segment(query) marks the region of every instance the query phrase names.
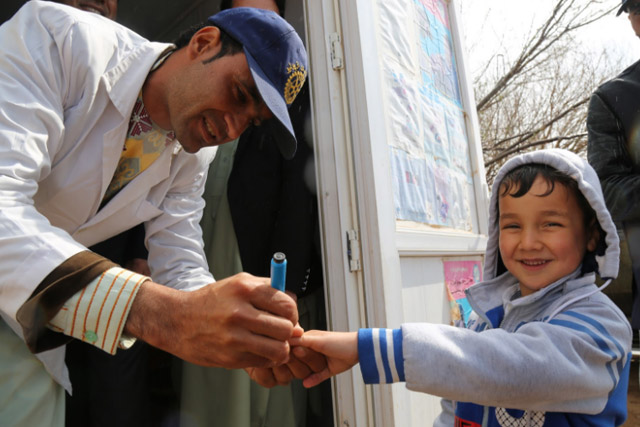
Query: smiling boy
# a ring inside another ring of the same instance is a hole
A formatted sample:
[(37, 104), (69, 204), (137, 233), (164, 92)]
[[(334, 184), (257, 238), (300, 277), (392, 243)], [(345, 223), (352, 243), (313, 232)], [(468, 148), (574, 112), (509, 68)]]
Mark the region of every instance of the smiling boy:
[(596, 173), (585, 161), (573, 153), (562, 150), (541, 150), (512, 158), (501, 168), (494, 183), (490, 207), (490, 229), (485, 262), (485, 280), (465, 292), (473, 310), (465, 329), (435, 324), (405, 324), (399, 329), (366, 329), (347, 333), (311, 331), (293, 342), (325, 354), (328, 359), (328, 369), (305, 379), (305, 386), (312, 386), (359, 363), (365, 383), (406, 382), (409, 389), (441, 396), (443, 411), (435, 422), (436, 426), (568, 426), (581, 425), (610, 426), (622, 424), (626, 417), (626, 397), (630, 359), (631, 329), (624, 315), (595, 285), (595, 273), (606, 279), (617, 277), (619, 249), (614, 225), (606, 209)]
[(593, 213), (576, 187), (575, 182), (565, 175), (543, 165), (523, 165), (506, 176), (500, 187), (499, 208), (499, 247), (502, 260), (507, 270), (518, 279), (521, 296), (527, 296), (572, 273), (581, 263), (585, 253), (594, 251), (599, 235)]

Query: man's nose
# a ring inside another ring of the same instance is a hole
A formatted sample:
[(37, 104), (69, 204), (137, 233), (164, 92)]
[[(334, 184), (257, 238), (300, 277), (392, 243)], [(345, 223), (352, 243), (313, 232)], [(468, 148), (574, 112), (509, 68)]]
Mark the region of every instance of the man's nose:
[(245, 111), (231, 113), (226, 115), (225, 119), (227, 127), (227, 136), (231, 139), (235, 139), (239, 137), (247, 128), (253, 119), (251, 112)]

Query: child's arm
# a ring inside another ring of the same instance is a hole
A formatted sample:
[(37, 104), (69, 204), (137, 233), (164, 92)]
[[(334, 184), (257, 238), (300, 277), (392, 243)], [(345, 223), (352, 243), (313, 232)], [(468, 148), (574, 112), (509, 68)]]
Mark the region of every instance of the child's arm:
[[(399, 382), (405, 381), (404, 366), (404, 359), (402, 347), (402, 329), (361, 329), (357, 332), (342, 333), (338, 332), (314, 331), (306, 332), (300, 340), (289, 340), (291, 346), (299, 345), (304, 346), (324, 355), (327, 359), (327, 368), (316, 374), (308, 376), (303, 383), (307, 387), (311, 387), (360, 363), (361, 372), (364, 382), (368, 384), (377, 384)], [(294, 349), (294, 355), (301, 350)]]
[(345, 371), (351, 368), (358, 363), (358, 339), (357, 332), (332, 332), (313, 330), (305, 332), (301, 338), (289, 340), (292, 346), (303, 346), (293, 348), (294, 355), (300, 357), (304, 357), (304, 347), (308, 348), (324, 355), (327, 359), (327, 365), (325, 369), (309, 376), (303, 381), (303, 385), (308, 388), (312, 387), (329, 378)]
[[(631, 329), (621, 313), (612, 313), (610, 304), (603, 304), (604, 297), (594, 297), (579, 304), (574, 304), (570, 312), (558, 314), (551, 322), (531, 322), (520, 326), (516, 333), (501, 329), (489, 329), (479, 332), (438, 324), (404, 324), (401, 329), (362, 329), (358, 332), (344, 333), (313, 331), (305, 333), (299, 342), (289, 341), (292, 346), (300, 345), (307, 346), (327, 357), (327, 368), (318, 374), (307, 377), (303, 385), (310, 387), (359, 363), (365, 384), (406, 382), (409, 389), (442, 397), (446, 399), (483, 405), (544, 411), (589, 413), (594, 410), (603, 411), (612, 391), (626, 387), (631, 343)], [(622, 395), (621, 404), (627, 401)]]

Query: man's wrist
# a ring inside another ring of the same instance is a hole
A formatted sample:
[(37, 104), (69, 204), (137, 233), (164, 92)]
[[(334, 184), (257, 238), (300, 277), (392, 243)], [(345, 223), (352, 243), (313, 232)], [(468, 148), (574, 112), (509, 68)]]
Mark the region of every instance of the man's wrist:
[(170, 288), (151, 281), (146, 281), (141, 286), (134, 300), (124, 328), (124, 334), (140, 339), (153, 346), (162, 349), (167, 349), (179, 327), (177, 323), (180, 317), (173, 315), (182, 304), (182, 299), (187, 293)]

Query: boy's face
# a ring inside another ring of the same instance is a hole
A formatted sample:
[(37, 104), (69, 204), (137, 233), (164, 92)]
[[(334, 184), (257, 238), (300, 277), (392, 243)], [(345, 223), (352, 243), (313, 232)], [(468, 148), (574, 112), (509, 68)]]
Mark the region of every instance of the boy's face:
[(597, 232), (588, 232), (584, 224), (583, 213), (579, 206), (576, 196), (563, 185), (556, 183), (553, 191), (545, 197), (539, 197), (548, 191), (550, 185), (539, 175), (528, 192), (523, 197), (515, 198), (507, 194), (499, 198), (499, 248), (504, 265), (520, 282), (521, 294), (525, 296), (545, 287), (574, 271), (581, 263), (587, 250), (591, 251), (595, 249), (597, 238)]

